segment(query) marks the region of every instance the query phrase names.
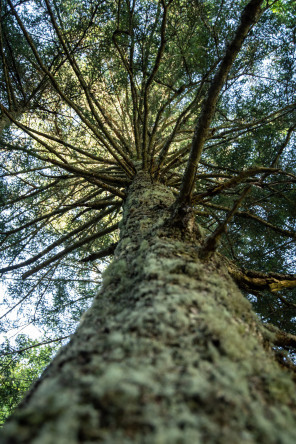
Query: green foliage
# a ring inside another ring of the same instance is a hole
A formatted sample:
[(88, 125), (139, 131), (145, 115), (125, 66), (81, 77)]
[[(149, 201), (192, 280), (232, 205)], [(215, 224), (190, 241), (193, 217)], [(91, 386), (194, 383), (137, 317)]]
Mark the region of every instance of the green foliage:
[(9, 414), (10, 415), (29, 389), (33, 382), (37, 380), (44, 369), (49, 363), (57, 349), (57, 345), (53, 344), (36, 347), (39, 341), (30, 339), (24, 335), (18, 335), (15, 341), (14, 348), (20, 351), (16, 354), (12, 348), (8, 341), (1, 347), (0, 368), (0, 424), (1, 426)]

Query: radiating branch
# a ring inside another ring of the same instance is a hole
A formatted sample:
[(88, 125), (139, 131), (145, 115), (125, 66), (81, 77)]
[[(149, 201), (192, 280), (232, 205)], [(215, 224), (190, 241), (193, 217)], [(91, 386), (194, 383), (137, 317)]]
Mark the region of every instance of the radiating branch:
[(209, 260), (210, 258), (217, 249), (219, 245), (221, 237), (226, 231), (229, 224), (239, 207), (242, 203), (244, 199), (251, 190), (251, 186), (247, 186), (244, 190), (242, 194), (233, 206), (233, 207), (228, 213), (226, 217), (222, 223), (218, 225), (218, 226), (215, 230), (209, 237), (205, 239), (199, 251), (199, 255), (200, 259), (205, 260)]
[(85, 114), (77, 104), (64, 93), (63, 88), (61, 88), (54, 75), (48, 69), (44, 64), (32, 39), (26, 29), (22, 21), (16, 11), (11, 1), (12, 0), (7, 0), (12, 12), (16, 19), (32, 51), (37, 62), (41, 69), (48, 77), (52, 85), (63, 101), (71, 107), (76, 113), (80, 118), (83, 123), (91, 130), (102, 144), (113, 157), (122, 167), (125, 172), (129, 175), (131, 174), (131, 170), (125, 163), (121, 157), (121, 153), (117, 151), (119, 148), (117, 144), (113, 147), (108, 144), (106, 138), (101, 135), (96, 125), (92, 124), (90, 120), (85, 116)]
[(46, 267), (52, 263), (63, 257), (67, 255), (71, 252), (84, 245), (89, 243), (114, 231), (118, 228), (118, 223), (115, 224), (84, 238), (65, 248), (61, 251), (27, 272), (22, 275), (22, 279), (25, 279), (35, 273)]
[(111, 244), (106, 248), (99, 250), (101, 251), (95, 252), (93, 253), (88, 256), (80, 261), (81, 262), (88, 262), (104, 258), (113, 254), (118, 243), (117, 242)]
[[(280, 227), (274, 225), (260, 217), (251, 213), (244, 211), (237, 211), (235, 215), (244, 218), (248, 218), (253, 220), (257, 222), (286, 237), (290, 237), (291, 238), (296, 239), (296, 232), (291, 230), (284, 229)], [(224, 206), (206, 202), (203, 202), (203, 205), (208, 207), (213, 208), (224, 211), (230, 211), (230, 208)]]
[(196, 126), (189, 158), (177, 201), (177, 206), (190, 201), (192, 192), (194, 185), (197, 166), (201, 156), (204, 145), (208, 135), (208, 131), (216, 109), (216, 104), (218, 100), (220, 92), (227, 78), (227, 76), (251, 28), (260, 16), (263, 0), (251, 0), (246, 6), (243, 11), (239, 25), (235, 34), (234, 38), (227, 48), (225, 55), (215, 76), (212, 82), (205, 100), (201, 114)]
[(220, 193), (225, 190), (232, 188), (243, 182), (248, 178), (260, 173), (264, 173), (269, 174), (274, 173), (278, 173), (279, 169), (274, 168), (256, 167), (240, 172), (237, 176), (232, 177), (231, 179), (220, 184), (203, 193), (196, 194), (192, 198), (192, 204), (196, 204), (203, 200), (204, 198), (209, 196), (212, 197)]
[(271, 324), (264, 324), (265, 328), (266, 328), (271, 332), (273, 333), (273, 337), (271, 339), (272, 343), (275, 345), (285, 348), (296, 348), (296, 335), (291, 334), (286, 332)]
[(58, 338), (45, 341), (20, 349), (17, 350), (13, 350), (9, 352), (1, 353), (2, 356), (8, 356), (16, 354), (21, 354), (24, 352), (33, 348), (39, 347), (41, 346), (50, 344), (55, 342), (59, 342), (63, 340), (67, 339), (71, 337), (71, 335), (67, 335), (67, 336), (60, 337)]
[[(273, 293), (280, 291), (286, 288), (292, 288), (296, 287), (296, 275), (289, 275), (277, 273), (263, 273), (258, 271), (248, 270), (242, 270), (233, 263), (228, 260), (227, 265), (228, 271), (239, 287), (247, 291), (258, 290), (267, 290)], [(296, 304), (290, 303), (289, 301), (289, 305), (296, 308)]]
[[(128, 166), (132, 167), (132, 165), (129, 158), (120, 147), (115, 139), (111, 135), (107, 130), (102, 120), (96, 111), (94, 104), (94, 97), (90, 93), (89, 89), (85, 81), (77, 63), (73, 54), (71, 54), (60, 30), (56, 22), (53, 12), (51, 8), (48, 0), (45, 0), (46, 6), (52, 22), (54, 28), (61, 44), (67, 56), (67, 60), (68, 60), (76, 76), (81, 87), (84, 92), (90, 110), (92, 114), (95, 118), (100, 128), (105, 136), (109, 142), (122, 157)], [(121, 141), (123, 140), (119, 133), (116, 129), (112, 124), (110, 119), (105, 119), (109, 124), (114, 132), (120, 137)], [(96, 101), (96, 105), (99, 109), (104, 118), (105, 116), (103, 107)]]
[(143, 106), (144, 106), (143, 117), (143, 126), (142, 149), (142, 167), (145, 171), (148, 166), (148, 119), (149, 111), (148, 98), (148, 94), (150, 87), (157, 72), (159, 68), (162, 57), (164, 52), (165, 44), (165, 37), (167, 17), (167, 12), (168, 6), (165, 5), (165, 2), (162, 2), (163, 9), (163, 13), (160, 34), (160, 42), (155, 61), (153, 67), (144, 87)]
[(11, 271), (17, 269), (30, 265), (35, 262), (39, 259), (47, 254), (52, 250), (60, 245), (77, 234), (89, 228), (93, 225), (97, 223), (103, 218), (109, 214), (113, 210), (112, 206), (111, 209), (106, 210), (95, 217), (89, 220), (85, 223), (81, 225), (77, 228), (69, 232), (55, 241), (40, 252), (27, 260), (17, 264), (4, 267), (0, 269), (0, 273)]

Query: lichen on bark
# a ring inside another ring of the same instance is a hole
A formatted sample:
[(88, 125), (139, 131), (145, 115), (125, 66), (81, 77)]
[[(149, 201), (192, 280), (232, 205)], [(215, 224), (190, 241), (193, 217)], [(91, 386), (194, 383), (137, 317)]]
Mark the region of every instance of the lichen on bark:
[(191, 229), (190, 234), (170, 223), (171, 209), (174, 199), (170, 190), (160, 183), (152, 183), (147, 173), (139, 172), (128, 190), (124, 207), (120, 239), (113, 261), (105, 273), (103, 286), (68, 345), (61, 351), (31, 394), (7, 424), (2, 435), (2, 443), (58, 444), (102, 442), (108, 444), (142, 443), (147, 444), (228, 443), (293, 444), (296, 440), (295, 385), (289, 373), (277, 364), (264, 339), (264, 326), (259, 322), (248, 301), (244, 298), (228, 275), (221, 260), (217, 256), (205, 264), (198, 260), (197, 231)]

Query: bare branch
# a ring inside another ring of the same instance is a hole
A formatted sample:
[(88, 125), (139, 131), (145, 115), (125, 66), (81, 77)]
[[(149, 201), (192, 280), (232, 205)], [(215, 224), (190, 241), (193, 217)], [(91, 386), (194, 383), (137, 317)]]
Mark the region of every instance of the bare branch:
[(95, 252), (83, 259), (79, 262), (88, 262), (93, 261), (97, 259), (101, 259), (105, 257), (109, 256), (113, 254), (118, 243), (113, 243), (108, 246), (108, 247), (97, 252)]
[(6, 353), (2, 353), (2, 356), (9, 356), (15, 354), (20, 354), (30, 349), (38, 347), (49, 344), (54, 342), (58, 342), (69, 338), (71, 337), (71, 335), (67, 335), (67, 336), (60, 337), (58, 338), (45, 341), (29, 346), (18, 350), (14, 350)]

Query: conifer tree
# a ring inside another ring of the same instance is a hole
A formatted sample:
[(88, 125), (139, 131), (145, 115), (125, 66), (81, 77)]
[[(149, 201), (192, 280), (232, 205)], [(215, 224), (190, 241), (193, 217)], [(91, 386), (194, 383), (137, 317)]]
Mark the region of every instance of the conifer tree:
[[(289, 0), (212, 1), (154, 0), (79, 1), (71, 0), (1, 0), (1, 154), (2, 158), (1, 193), (1, 273), (15, 282), (10, 289), (15, 297), (4, 316), (19, 308), (24, 313), (30, 308), (63, 338), (95, 291), (90, 281), (100, 281), (100, 289), (67, 346), (63, 347), (2, 430), (3, 443), (220, 443), (294, 443), (296, 438), (296, 403), (293, 355), (295, 344), (295, 144), (296, 115), (295, 84), (295, 3)], [(106, 258), (110, 263), (101, 280), (97, 277)], [(67, 324), (67, 306), (73, 311)]]

